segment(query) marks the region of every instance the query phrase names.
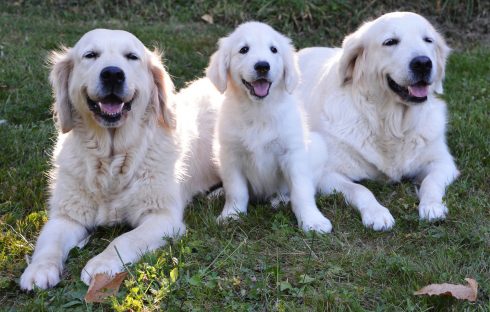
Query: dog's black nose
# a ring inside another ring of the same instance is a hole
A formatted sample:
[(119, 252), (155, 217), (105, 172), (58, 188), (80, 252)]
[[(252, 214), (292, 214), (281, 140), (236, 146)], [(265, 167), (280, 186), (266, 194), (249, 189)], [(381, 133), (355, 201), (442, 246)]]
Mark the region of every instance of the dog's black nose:
[(255, 69), (257, 73), (261, 74), (265, 74), (270, 70), (270, 66), (268, 62), (263, 61), (259, 61), (254, 65), (254, 69)]
[(412, 71), (416, 74), (422, 75), (426, 75), (430, 73), (432, 68), (432, 62), (430, 58), (426, 56), (418, 56), (414, 58), (411, 61), (409, 66)]
[(100, 74), (100, 78), (104, 85), (108, 86), (112, 86), (112, 87), (121, 85), (125, 80), (125, 76), (124, 72), (121, 68), (114, 66), (108, 66), (103, 69)]

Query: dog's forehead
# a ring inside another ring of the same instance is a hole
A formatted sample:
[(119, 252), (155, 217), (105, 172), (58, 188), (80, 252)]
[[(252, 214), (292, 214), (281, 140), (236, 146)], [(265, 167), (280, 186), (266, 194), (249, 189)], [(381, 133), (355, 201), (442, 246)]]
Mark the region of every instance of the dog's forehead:
[(241, 42), (241, 43), (262, 45), (263, 44), (267, 45), (278, 41), (278, 33), (271, 27), (269, 25), (257, 22), (249, 22), (241, 25), (235, 30), (232, 36), (236, 40)]
[(412, 35), (417, 36), (421, 34), (426, 35), (432, 32), (433, 27), (431, 25), (426, 19), (419, 15), (414, 13), (406, 12), (396, 12), (392, 13), (386, 14), (374, 21), (373, 26), (371, 30), (373, 33), (384, 34), (388, 34), (396, 36)]
[(74, 48), (75, 50), (94, 49), (109, 49), (127, 51), (144, 51), (144, 46), (141, 41), (132, 34), (128, 32), (121, 30), (96, 29), (86, 33), (76, 44)]

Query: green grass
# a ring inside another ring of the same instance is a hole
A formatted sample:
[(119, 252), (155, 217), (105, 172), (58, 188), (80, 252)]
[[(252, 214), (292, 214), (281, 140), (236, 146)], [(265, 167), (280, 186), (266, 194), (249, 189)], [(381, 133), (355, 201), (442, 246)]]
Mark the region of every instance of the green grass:
[[(297, 228), (294, 216), (287, 206), (273, 212), (268, 205), (254, 205), (242, 220), (224, 227), (217, 226), (215, 219), (223, 205), (223, 200), (195, 199), (186, 212), (187, 234), (180, 240), (144, 257), (142, 261), (130, 267), (130, 274), (116, 298), (106, 304), (87, 304), (82, 300), (87, 288), (79, 279), (80, 271), (89, 259), (104, 249), (108, 241), (127, 230), (124, 226), (99, 229), (84, 249), (75, 249), (70, 253), (61, 283), (52, 290), (23, 293), (18, 286), (18, 279), (26, 265), (25, 255), (30, 254), (40, 229), (46, 220), (46, 173), (55, 134), (50, 109), (52, 99), (47, 79), (46, 55), (61, 44), (73, 45), (84, 32), (96, 27), (122, 28), (133, 32), (148, 46), (160, 46), (165, 52), (166, 64), (178, 87), (202, 74), (218, 38), (232, 30), (234, 25), (248, 18), (267, 21), (293, 38), (297, 47), (316, 45), (339, 45), (342, 37), (362, 21), (395, 6), (386, 0), (364, 8), (349, 1), (318, 2), (312, 1), (295, 1), (291, 10), (287, 1), (216, 2), (200, 1), (187, 6), (184, 1), (151, 3), (118, 1), (110, 6), (101, 1), (83, 1), (81, 5), (64, 6), (57, 1), (47, 1), (44, 7), (20, 1), (21, 5), (0, 5), (0, 119), (8, 120), (0, 128), (0, 310), (55, 311), (66, 309), (85, 311), (155, 309), (159, 307), (171, 311), (275, 310), (280, 311), (330, 310), (335, 311), (490, 311), (490, 59), (489, 46), (474, 40), (468, 45), (464, 37), (450, 31), (452, 26), (459, 25), (472, 16), (483, 16), (489, 5), (481, 1), (442, 1), (439, 11), (427, 4), (416, 2), (411, 9), (430, 13), (457, 49), (449, 60), (445, 87), (450, 116), (448, 143), (461, 171), (461, 176), (448, 190), (446, 198), (450, 211), (447, 221), (431, 224), (418, 221), (416, 193), (410, 182), (391, 185), (374, 182), (365, 183), (385, 206), (389, 207), (397, 222), (395, 228), (387, 233), (377, 233), (363, 228), (359, 215), (339, 195), (317, 198), (321, 210), (334, 224), (334, 233), (323, 236), (303, 233)], [(425, 284), (442, 282), (463, 283), (465, 277), (473, 277), (480, 283), (477, 303), (462, 302), (450, 298), (416, 297), (411, 294)], [(200, 15), (211, 12), (219, 23), (210, 26), (200, 21)]]

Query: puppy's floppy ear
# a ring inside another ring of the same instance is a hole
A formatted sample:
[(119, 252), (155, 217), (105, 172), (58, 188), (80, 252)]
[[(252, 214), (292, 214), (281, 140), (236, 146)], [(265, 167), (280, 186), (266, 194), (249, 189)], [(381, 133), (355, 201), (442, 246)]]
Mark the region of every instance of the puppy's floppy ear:
[(300, 72), (298, 67), (298, 63), (297, 59), (296, 52), (289, 39), (285, 37), (282, 37), (286, 44), (283, 44), (283, 51), (279, 51), (282, 53), (284, 64), (284, 78), (286, 91), (291, 94), (299, 83)]
[(161, 59), (162, 53), (156, 49), (152, 52), (148, 51), (150, 58), (150, 68), (156, 89), (159, 115), (159, 121), (166, 129), (174, 129), (176, 125), (174, 109), (172, 100), (174, 92), (174, 85), (168, 73), (163, 66)]
[(343, 51), (339, 63), (339, 73), (342, 83), (346, 83), (353, 80), (356, 74), (356, 69), (359, 65), (360, 58), (364, 55), (364, 48), (362, 40), (362, 35), (364, 32), (364, 27), (360, 27), (362, 28), (353, 33), (347, 36), (344, 40), (342, 46)]
[(49, 77), (52, 86), (55, 99), (53, 107), (53, 112), (58, 125), (62, 132), (63, 133), (67, 133), (73, 129), (72, 105), (69, 98), (69, 81), (73, 66), (73, 61), (71, 57), (70, 51), (68, 48), (62, 47), (61, 51), (52, 51), (48, 59), (51, 69)]
[(445, 71), (446, 61), (451, 51), (451, 50), (447, 45), (444, 39), (440, 34), (436, 32), (435, 39), (434, 37), (436, 48), (436, 52), (437, 74), (437, 79), (435, 82), (435, 92), (439, 94), (443, 94), (443, 82), (445, 75)]
[(230, 57), (231, 59), (227, 38), (220, 39), (218, 44), (219, 48), (211, 57), (210, 62), (206, 70), (206, 75), (221, 93), (224, 93), (227, 88), (227, 80), (228, 72), (230, 65)]

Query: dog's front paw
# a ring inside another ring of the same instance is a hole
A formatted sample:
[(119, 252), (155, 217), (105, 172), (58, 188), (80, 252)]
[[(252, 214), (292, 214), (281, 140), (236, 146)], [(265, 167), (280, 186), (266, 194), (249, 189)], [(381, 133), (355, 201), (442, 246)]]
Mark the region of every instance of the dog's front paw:
[(375, 209), (370, 209), (363, 212), (361, 217), (363, 223), (366, 228), (370, 228), (376, 231), (386, 231), (391, 229), (395, 225), (395, 221), (393, 217), (387, 208), (383, 207), (379, 207)]
[(329, 219), (324, 216), (318, 211), (319, 212), (312, 215), (302, 217), (301, 220), (298, 220), (300, 227), (306, 232), (310, 231), (314, 231), (320, 233), (330, 233), (332, 230), (332, 225)]
[(420, 204), (419, 207), (419, 215), (421, 220), (426, 220), (430, 222), (433, 222), (438, 220), (445, 219), (446, 215), (447, 215), (448, 211), (447, 207), (444, 204), (440, 203), (432, 203), (428, 204)]
[(60, 278), (62, 269), (61, 265), (54, 262), (33, 262), (26, 268), (20, 279), (20, 285), (21, 289), (29, 291), (37, 287), (43, 289), (51, 288), (60, 282)]
[(85, 284), (90, 285), (91, 280), (96, 274), (101, 273), (105, 273), (112, 276), (119, 272), (123, 271), (123, 264), (116, 254), (115, 256), (109, 255), (105, 255), (102, 253), (91, 259), (86, 265), (82, 271), (81, 275), (81, 279)]

